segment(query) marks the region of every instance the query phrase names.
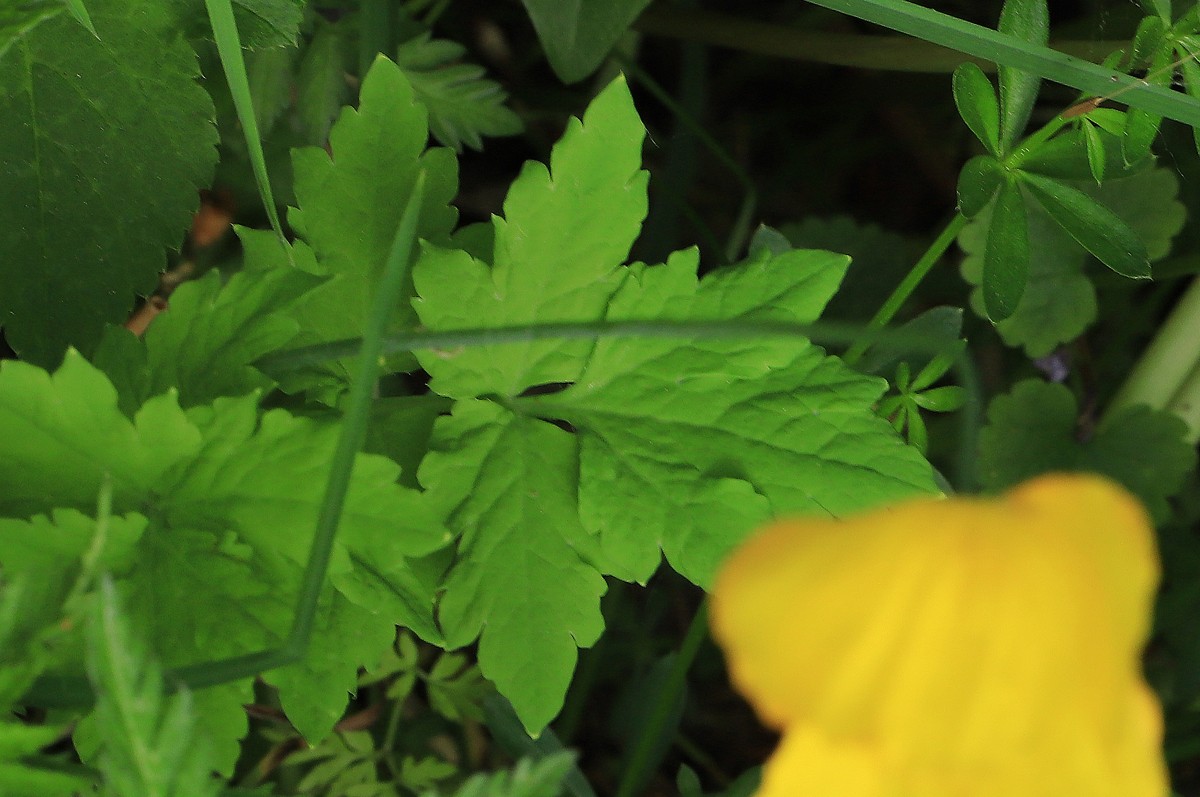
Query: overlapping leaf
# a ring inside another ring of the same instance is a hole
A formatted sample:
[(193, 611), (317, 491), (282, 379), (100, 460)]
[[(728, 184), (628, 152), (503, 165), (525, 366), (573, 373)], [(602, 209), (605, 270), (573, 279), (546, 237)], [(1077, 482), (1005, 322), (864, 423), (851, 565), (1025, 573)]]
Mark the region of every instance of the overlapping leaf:
[[(329, 135), (332, 155), (316, 147), (294, 150), (295, 193), (299, 206), (289, 212), (289, 221), (312, 249), (319, 273), (333, 278), (306, 296), (292, 313), (304, 329), (304, 344), (360, 337), (375, 294), (375, 287), (396, 231), (396, 227), (419, 170), (426, 173), (426, 191), (417, 235), (427, 240), (447, 241), (457, 213), (448, 204), (457, 191), (457, 161), (450, 149), (425, 150), (428, 136), (427, 113), (396, 65), (380, 57), (363, 80), (359, 109), (345, 109)], [(247, 267), (258, 270), (288, 267), (276, 248), (269, 261), (247, 260)], [(394, 315), (393, 329), (412, 327), (416, 319), (411, 309), (402, 305)], [(344, 381), (349, 364), (340, 361), (334, 369)], [(264, 247), (257, 252), (269, 255)]]
[[(1045, 356), (1061, 343), (1077, 337), (1095, 320), (1097, 310), (1095, 290), (1083, 271), (1088, 259), (1086, 252), (1040, 208), (1031, 203), (1027, 205), (1030, 261), (1029, 281), (1014, 314), (995, 326), (1008, 345), (1023, 346), (1031, 357)], [(1144, 242), (1150, 259), (1155, 261), (1169, 253), (1171, 240), (1181, 229), (1185, 215), (1184, 206), (1175, 198), (1178, 188), (1177, 178), (1166, 169), (1155, 169), (1117, 180), (1111, 180), (1100, 186), (1078, 183), (1077, 187), (1104, 205), (1138, 233)], [(959, 244), (968, 255), (961, 266), (964, 277), (973, 284), (980, 284), (985, 238), (992, 212), (988, 208), (971, 222), (959, 236)], [(979, 315), (985, 316), (982, 293), (977, 289), (971, 296), (972, 306)]]
[(988, 411), (989, 423), (980, 436), (981, 478), (988, 489), (1002, 490), (1034, 476), (1052, 471), (1087, 471), (1101, 473), (1117, 481), (1136, 494), (1160, 523), (1170, 515), (1167, 499), (1182, 486), (1185, 475), (1196, 466), (1196, 451), (1185, 439), (1186, 423), (1169, 413), (1140, 406), (1123, 409), (1092, 431), (1081, 434), (1077, 418), (1078, 410), (1075, 399), (1064, 386), (1029, 380), (1017, 384), (1010, 392), (994, 399)]
[(99, 39), (66, 13), (39, 25), (0, 58), (0, 150), (3, 154), (0, 202), (5, 208), (5, 222), (0, 228), (0, 316), (8, 341), (25, 359), (55, 365), (68, 344), (87, 351), (95, 346), (105, 322), (122, 322), (138, 294), (148, 292), (165, 263), (165, 249), (177, 246), (197, 203), (197, 188), (207, 185), (216, 157), (212, 102), (195, 81), (198, 70), (195, 56), (177, 28), (170, 6), (157, 0), (90, 0), (89, 5)]
[(251, 365), (258, 357), (281, 348), (299, 334), (300, 325), (287, 311), (297, 299), (324, 281), (320, 277), (295, 269), (278, 269), (263, 273), (235, 273), (223, 287), (218, 272), (211, 272), (202, 279), (185, 283), (173, 293), (168, 311), (156, 317), (141, 341), (123, 328), (108, 328), (94, 360), (104, 370), (120, 393), (122, 410), (131, 415), (148, 398), (174, 388), (183, 407), (207, 403), (221, 396), (238, 396), (273, 386), (275, 382)]
[[(934, 490), (928, 465), (870, 410), (884, 382), (856, 374), (804, 340), (685, 341), (634, 339), (532, 342), (420, 354), (435, 391), (458, 400), (450, 417), (438, 419), (418, 477), (460, 538), (458, 556), (446, 582), (438, 617), (452, 646), (480, 637), (480, 666), (512, 703), (528, 729), (539, 730), (558, 712), (578, 647), (591, 644), (603, 630), (598, 600), (604, 589), (603, 574), (645, 581), (665, 551), (672, 565), (699, 583), (706, 583), (717, 560), (759, 521), (775, 511), (844, 512), (914, 492)], [(645, 213), (645, 175), (639, 170), (642, 129), (623, 80), (608, 86), (553, 150), (550, 169), (528, 164), (507, 197), (505, 220), (496, 219), (493, 265), (459, 250), (427, 249), (415, 269), (416, 308), (423, 324), (438, 329), (606, 319), (765, 319), (804, 322), (817, 318), (840, 281), (849, 258), (824, 252), (758, 250), (749, 262), (698, 281), (696, 252), (676, 253), (665, 266), (621, 266)]]
[[(141, 513), (135, 554), (122, 560), (120, 588), (128, 594), (137, 628), (152, 642), (165, 665), (191, 664), (276, 646), (290, 627), (299, 578), (306, 561), (337, 430), (334, 424), (296, 418), (279, 409), (259, 417), (256, 396), (222, 400), (183, 412), (171, 392), (149, 399), (131, 421), (117, 409), (116, 392), (100, 372), (71, 353), (54, 376), (26, 364), (6, 363), (0, 371), (0, 509), (10, 518), (8, 542), (0, 552), (0, 566), (21, 565), (24, 548), (14, 534), (38, 535), (39, 550), (69, 564), (77, 559), (81, 534), (22, 520), (53, 511), (56, 526), (71, 520), (62, 507), (89, 513), (105, 473), (112, 474), (114, 514)], [(397, 485), (398, 466), (380, 456), (359, 456), (318, 620), (318, 638), (305, 661), (270, 676), (280, 682), (284, 705), (296, 711), (296, 724), (313, 739), (325, 734), (344, 707), (358, 665), (373, 662), (389, 643), (396, 622), (431, 628), (432, 594), (422, 596), (406, 561), (443, 545), (449, 539), (418, 493)], [(250, 697), (247, 681), (198, 693), (202, 727), (214, 738), (222, 768), (232, 765), (246, 720), (239, 706)], [(331, 648), (346, 655), (336, 663), (329, 660)], [(46, 545), (47, 534), (58, 534), (57, 542)]]

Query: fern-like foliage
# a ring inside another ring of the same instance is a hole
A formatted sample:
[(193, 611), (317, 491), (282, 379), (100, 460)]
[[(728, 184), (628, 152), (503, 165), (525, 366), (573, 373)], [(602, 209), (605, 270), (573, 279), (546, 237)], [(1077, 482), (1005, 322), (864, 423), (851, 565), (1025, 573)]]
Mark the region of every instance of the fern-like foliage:
[(495, 81), (483, 77), (486, 71), (478, 65), (460, 62), (466, 49), (454, 41), (433, 39), (427, 31), (405, 42), (398, 49), (396, 61), (415, 91), (417, 98), (428, 109), (430, 130), (440, 143), (461, 151), (464, 144), (476, 150), (482, 149), (482, 136), (501, 136), (514, 135), (522, 130), (521, 120), (504, 103), (508, 96)]
[(207, 741), (195, 734), (195, 716), (190, 693), (184, 688), (165, 696), (162, 670), (142, 640), (133, 634), (119, 604), (114, 583), (106, 577), (101, 580), (96, 606), (87, 629), (88, 672), (97, 696), (95, 718), (105, 733), (98, 760), (105, 779), (105, 797), (212, 797), (219, 792), (219, 783), (211, 777), (215, 767)]

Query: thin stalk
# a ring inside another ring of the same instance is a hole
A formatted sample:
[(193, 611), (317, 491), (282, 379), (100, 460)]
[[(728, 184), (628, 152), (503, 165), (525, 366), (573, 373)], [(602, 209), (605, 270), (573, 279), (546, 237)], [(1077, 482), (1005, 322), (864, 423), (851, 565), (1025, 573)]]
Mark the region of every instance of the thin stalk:
[(1184, 388), (1191, 380), (1200, 358), (1200, 278), (1194, 280), (1171, 312), (1110, 403), (1105, 413), (1105, 418), (1126, 407), (1142, 404), (1155, 409), (1162, 409), (1173, 403), (1183, 404), (1191, 393)]
[[(748, 20), (735, 16), (713, 12), (685, 10), (660, 3), (647, 10), (633, 26), (642, 33), (708, 44), (766, 56), (857, 68), (922, 73), (950, 73), (960, 64), (970, 60), (988, 71), (995, 71), (995, 62), (989, 59), (966, 56), (958, 50), (907, 37), (836, 33), (795, 29), (776, 24)], [(1059, 40), (1049, 43), (1055, 50), (1090, 61), (1100, 61), (1110, 53), (1128, 45), (1127, 41), (1092, 41)]]
[(1172, 397), (1166, 408), (1168, 412), (1178, 417), (1187, 424), (1188, 430), (1185, 438), (1189, 444), (1194, 445), (1200, 441), (1200, 363), (1197, 363), (1183, 384)]
[(1025, 71), (1095, 96), (1114, 96), (1118, 93), (1125, 104), (1195, 127), (1200, 127), (1200, 101), (1191, 97), (1045, 47), (902, 0), (809, 0), (814, 4), (983, 59)]
[[(945, 253), (967, 222), (966, 218), (957, 212), (954, 216), (880, 308), (867, 324), (867, 330), (872, 333), (881, 330), (890, 322), (933, 267)], [(843, 356), (843, 360), (848, 364), (852, 365), (860, 360), (874, 338), (864, 337), (854, 342)]]
[(642, 789), (649, 774), (650, 759), (660, 737), (664, 731), (671, 712), (686, 687), (686, 678), (701, 645), (708, 636), (707, 598), (700, 606), (693, 618), (666, 680), (647, 721), (641, 728), (632, 756), (621, 778), (615, 797), (632, 797)]

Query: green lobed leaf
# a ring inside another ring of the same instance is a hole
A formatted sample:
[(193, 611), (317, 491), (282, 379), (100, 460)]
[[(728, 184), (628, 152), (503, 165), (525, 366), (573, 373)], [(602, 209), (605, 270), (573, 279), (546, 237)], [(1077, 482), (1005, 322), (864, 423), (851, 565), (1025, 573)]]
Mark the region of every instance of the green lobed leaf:
[[(434, 391), (457, 400), (450, 416), (438, 419), (418, 475), (427, 495), (461, 538), (439, 609), (439, 620), (451, 647), (479, 639), (479, 666), (513, 704), (525, 727), (536, 734), (558, 712), (580, 647), (592, 644), (604, 628), (598, 604), (606, 574), (643, 582), (655, 571), (664, 551), (674, 568), (704, 585), (721, 557), (772, 511), (843, 512), (934, 488), (928, 464), (871, 411), (885, 383), (855, 373), (803, 341), (682, 341), (642, 339), (521, 343), (421, 354)], [(639, 169), (642, 129), (623, 79), (600, 93), (580, 123), (573, 123), (553, 153), (551, 170), (528, 164), (508, 196), (505, 220), (495, 220), (495, 268), (464, 252), (428, 247), (417, 266), (415, 306), (424, 325), (436, 330), (549, 321), (621, 320), (630, 318), (815, 320), (836, 290), (848, 264), (845, 255), (760, 246), (748, 262), (697, 280), (697, 252), (675, 253), (664, 266), (621, 266), (645, 210), (645, 176)]]
[(526, 758), (519, 760), (512, 769), (500, 772), (474, 775), (465, 782), (454, 793), (454, 797), (557, 797), (562, 794), (563, 782), (573, 765), (574, 754), (566, 751), (548, 755), (538, 760)]
[(1025, 174), (1024, 181), (1033, 196), (1051, 217), (1074, 239), (1103, 263), (1117, 273), (1130, 278), (1149, 278), (1151, 272), (1149, 255), (1145, 243), (1123, 220), (1083, 192), (1064, 183), (1034, 174)]
[[(674, 569), (704, 587), (718, 564), (751, 528), (772, 512), (802, 512), (838, 515), (900, 495), (932, 488), (925, 462), (893, 436), (885, 423), (868, 410), (886, 386), (881, 380), (859, 375), (813, 346), (791, 341), (656, 341), (616, 339), (598, 342), (578, 380), (562, 392), (521, 397), (511, 403), (529, 415), (566, 421), (575, 431), (579, 448), (579, 513), (589, 531), (598, 536), (607, 571), (627, 580), (645, 581), (657, 567), (661, 549)], [(606, 318), (768, 319), (807, 322), (817, 318), (845, 270), (845, 257), (829, 253), (798, 250), (712, 273), (697, 282), (695, 252), (675, 254), (665, 266), (636, 269), (613, 301)]]
[[(422, 324), (439, 330), (598, 319), (623, 276), (621, 266), (639, 232), (647, 211), (646, 188), (648, 176), (641, 168), (641, 148), (645, 132), (624, 79), (619, 77), (594, 99), (581, 121), (573, 119), (551, 153), (551, 167), (527, 161), (504, 202), (504, 218), (494, 218), (494, 252), (491, 266), (462, 251), (427, 247), (414, 269), (416, 296), (413, 303)], [(494, 392), (511, 396), (530, 386), (574, 380), (590, 343), (547, 341), (505, 347), (503, 355), (493, 346), (479, 346), (455, 353), (452, 362), (441, 352), (418, 352), (418, 360), (431, 376), (431, 390), (456, 399)]]
[(212, 102), (195, 81), (198, 76), (196, 58), (176, 26), (170, 7), (156, 0), (91, 0), (89, 4), (99, 39), (65, 14), (46, 22), (24, 37), (0, 59), (0, 142), (5, 178), (0, 184), (0, 201), (6, 209), (6, 221), (0, 228), (0, 277), (4, 285), (0, 314), (9, 343), (27, 360), (56, 365), (68, 344), (89, 352), (97, 344), (104, 324), (123, 322), (137, 295), (148, 293), (165, 263), (165, 248), (177, 246), (196, 206), (197, 189), (208, 184), (216, 158)]
[(1186, 442), (1186, 424), (1171, 414), (1140, 405), (1122, 410), (1098, 426), (1093, 433), (1080, 438), (1077, 403), (1072, 393), (1061, 385), (1025, 380), (992, 401), (988, 411), (988, 424), (980, 434), (980, 476), (988, 490), (1002, 490), (1039, 474), (1054, 471), (1087, 471), (1103, 474), (1124, 485), (1143, 502), (1156, 522), (1162, 523), (1171, 515), (1167, 500), (1182, 486), (1185, 477), (1196, 465), (1196, 450)]
[(986, 240), (981, 283), (987, 316), (994, 322), (1003, 321), (1015, 312), (1026, 286), (1028, 278), (1030, 252), (1025, 201), (1018, 181), (1009, 177), (1000, 186), (992, 212)]
[(186, 688), (165, 696), (164, 674), (147, 645), (132, 628), (123, 611), (112, 580), (105, 578), (101, 583), (97, 602), (87, 627), (87, 658), (89, 675), (97, 695), (94, 717), (107, 730), (98, 759), (105, 781), (105, 794), (153, 797), (201, 797), (218, 794), (220, 787), (212, 774), (216, 761), (206, 738), (197, 731), (195, 707)]
[(530, 16), (551, 66), (560, 79), (567, 83), (574, 83), (588, 76), (598, 67), (614, 45), (651, 0), (607, 0), (600, 2), (585, 0), (521, 0)]
[(71, 797), (91, 793), (98, 787), (93, 778), (65, 771), (66, 761), (46, 761), (47, 757), (39, 754), (39, 749), (53, 743), (63, 735), (63, 730), (52, 726), (35, 726), (9, 720), (0, 720), (0, 792), (7, 797)]
[[(165, 665), (178, 666), (275, 647), (290, 628), (298, 583), (305, 564), (338, 429), (334, 423), (297, 418), (280, 409), (259, 416), (256, 396), (223, 399), (182, 412), (172, 392), (149, 399), (131, 421), (119, 412), (113, 387), (79, 355), (72, 353), (53, 376), (24, 363), (7, 362), (0, 371), (0, 512), (18, 520), (66, 506), (90, 513), (103, 474), (112, 474), (114, 517), (135, 509), (151, 520), (137, 538), (136, 550), (118, 585), (129, 595), (135, 631), (145, 636)], [(398, 466), (380, 456), (358, 456), (309, 656), (299, 663), (268, 675), (280, 684), (283, 702), (308, 738), (321, 738), (340, 714), (356, 682), (356, 667), (377, 661), (398, 624), (432, 627), (433, 595), (409, 569), (408, 561), (444, 545), (450, 539), (420, 493), (397, 486)], [(249, 680), (202, 691), (196, 695), (198, 722), (213, 740), (220, 770), (232, 768), (247, 723), (241, 705), (252, 699)], [(76, 737), (81, 753), (96, 747), (106, 732), (92, 719)], [(53, 551), (65, 569), (78, 560), (76, 543), (41, 548), (47, 556)], [(21, 550), (11, 537), (22, 529), (9, 524), (10, 539), (0, 556)], [(41, 541), (49, 532), (29, 522), (24, 533)]]
[[(419, 170), (426, 172), (426, 187), (418, 231), (422, 239), (446, 242), (458, 214), (448, 203), (457, 192), (457, 161), (449, 149), (426, 150), (428, 133), (426, 112), (397, 66), (380, 56), (363, 81), (358, 109), (346, 108), (330, 133), (331, 155), (321, 148), (310, 147), (293, 151), (295, 192), (299, 207), (290, 210), (288, 219), (315, 254), (318, 273), (334, 277), (301, 300), (292, 313), (305, 332), (298, 345), (361, 337), (396, 228)], [(401, 305), (394, 314), (391, 330), (412, 328), (417, 321), (411, 308)], [(285, 268), (278, 247), (268, 261), (247, 261), (252, 269)], [(331, 366), (344, 383), (353, 362), (345, 360)], [(398, 358), (391, 364), (396, 371), (413, 364), (411, 358)]]
[[(1026, 127), (1039, 91), (1041, 79), (1036, 73), (1000, 64), (998, 68), (1000, 105), (1000, 146), (1003, 151), (1009, 150), (1017, 141)], [(1046, 46), (1049, 38), (1049, 20), (1046, 0), (1005, 0), (998, 27), (999, 31), (1035, 45)]]
[(999, 136), (1000, 112), (993, 85), (978, 65), (972, 62), (966, 62), (955, 68), (952, 81), (954, 101), (960, 115), (968, 127), (989, 153), (996, 157), (1000, 155), (1000, 140)]
[(154, 319), (140, 344), (141, 352), (130, 352), (126, 349), (139, 346), (138, 340), (123, 328), (108, 328), (95, 361), (122, 390), (122, 409), (139, 406), (148, 398), (174, 388), (183, 407), (208, 403), (220, 396), (238, 396), (272, 387), (275, 383), (251, 364), (262, 355), (280, 349), (299, 334), (299, 323), (288, 314), (291, 305), (325, 280), (302, 271), (281, 269), (263, 273), (236, 272), (224, 286), (219, 273), (214, 271), (199, 279), (182, 284), (172, 295), (168, 310)]
[(482, 67), (460, 61), (466, 49), (455, 41), (432, 39), (428, 32), (400, 44), (395, 61), (411, 84), (418, 100), (424, 104), (429, 113), (430, 132), (444, 145), (461, 151), (464, 144), (476, 150), (482, 149), (482, 136), (510, 136), (522, 131), (522, 122), (505, 104), (507, 96), (497, 83), (484, 77), (485, 71)]

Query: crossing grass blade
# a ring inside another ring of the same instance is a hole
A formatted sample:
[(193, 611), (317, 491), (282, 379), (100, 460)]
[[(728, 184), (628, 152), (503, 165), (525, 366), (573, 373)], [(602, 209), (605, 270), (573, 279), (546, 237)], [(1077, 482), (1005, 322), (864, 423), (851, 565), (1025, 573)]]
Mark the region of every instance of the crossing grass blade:
[(226, 77), (239, 121), (243, 129), (252, 168), (259, 193), (271, 225), (293, 265), (291, 248), (283, 231), (270, 184), (259, 130), (257, 124), (240, 40), (230, 0), (204, 0), (208, 13), (219, 55)]
[(1095, 96), (1110, 96), (1132, 107), (1175, 120), (1193, 127), (1200, 127), (1200, 101), (1188, 96), (1029, 42), (902, 0), (810, 0), (813, 4), (851, 16), (982, 59), (1029, 72)]

